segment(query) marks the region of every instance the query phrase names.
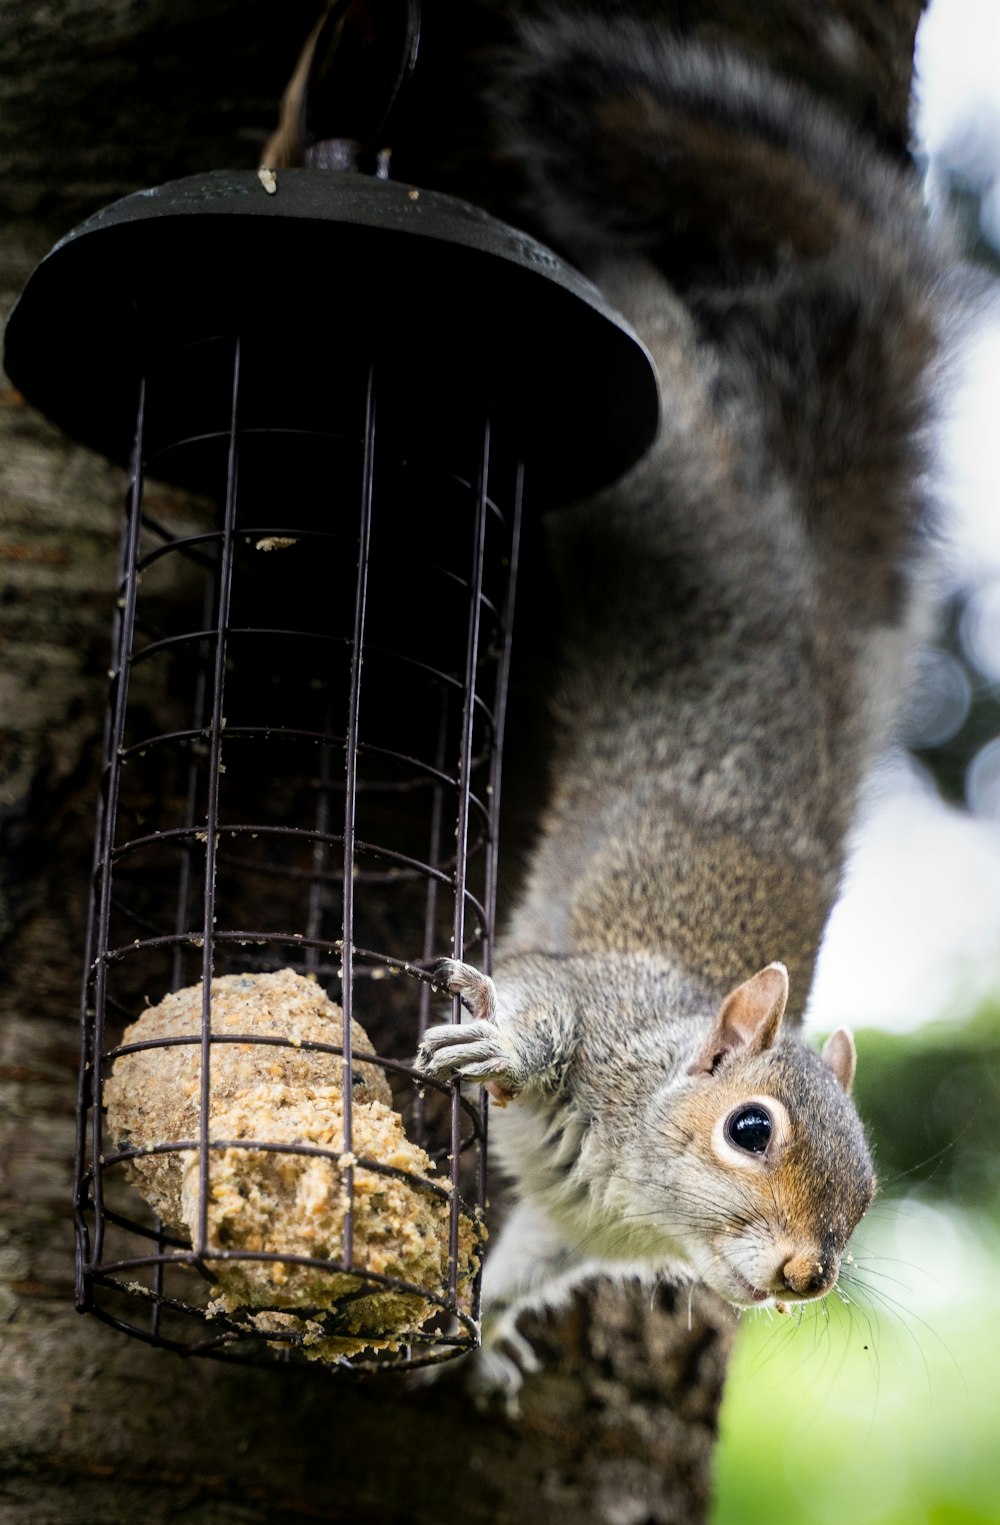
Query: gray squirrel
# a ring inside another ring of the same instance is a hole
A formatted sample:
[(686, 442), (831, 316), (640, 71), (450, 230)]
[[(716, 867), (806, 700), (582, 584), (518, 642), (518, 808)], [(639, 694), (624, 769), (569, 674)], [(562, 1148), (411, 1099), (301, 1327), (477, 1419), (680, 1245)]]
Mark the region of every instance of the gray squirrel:
[[(926, 227), (915, 182), (829, 107), (735, 51), (691, 44), (609, 6), (592, 16), (552, 7), (523, 25), (495, 95), (504, 152), (519, 161), (531, 186), (524, 219), (585, 270), (632, 323), (656, 362), (664, 401), (660, 436), (646, 459), (601, 498), (558, 516), (552, 530), (568, 614), (550, 799), (492, 980), (463, 962), (445, 961), (438, 983), (461, 996), (472, 1020), (428, 1030), (417, 1061), (427, 1073), (485, 1084), (501, 1105), (490, 1132), (518, 1198), (484, 1271), (484, 1344), (510, 1343), (531, 1363), (513, 1322), (521, 1308), (553, 1305), (576, 1280), (597, 1271), (704, 1283), (740, 1309), (822, 1297), (834, 1287), (847, 1242), (876, 1190), (872, 1161), (850, 1094), (856, 1050), (842, 1029), (816, 1054), (797, 1031), (865, 772), (891, 735), (909, 655), (926, 626), (926, 442), (942, 323), (945, 261)], [(497, 1378), (515, 1386), (518, 1368), (506, 1362)]]

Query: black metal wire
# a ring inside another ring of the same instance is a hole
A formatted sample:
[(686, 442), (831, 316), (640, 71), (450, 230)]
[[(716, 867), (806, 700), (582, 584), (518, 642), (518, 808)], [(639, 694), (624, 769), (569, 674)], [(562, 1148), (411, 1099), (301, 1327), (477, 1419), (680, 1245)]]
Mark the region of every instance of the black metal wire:
[[(100, 1054), (103, 1048), (107, 963), (101, 956), (105, 951), (112, 883), (110, 860), (116, 825), (120, 772), (116, 764), (122, 746), (127, 709), (130, 669), (128, 659), (135, 619), (137, 582), (129, 573), (136, 559), (141, 534), (143, 479), (142, 457), (146, 414), (146, 389), (144, 381), (139, 395), (133, 480), (130, 486), (122, 559), (121, 613), (117, 623), (114, 664), (111, 670), (107, 763), (104, 776), (105, 792), (99, 812), (97, 881), (99, 900), (95, 972), (93, 1043), (84, 1045), (84, 1063), (91, 1062), (98, 1092), (92, 1115), (94, 1158), (100, 1158), (102, 1101)], [(102, 1179), (98, 1171), (93, 1184), (95, 1220), (93, 1257), (100, 1262), (104, 1239)], [(87, 949), (96, 946), (92, 928), (88, 923)]]
[[(263, 369), (253, 333), (192, 346), (191, 364), (227, 379), (228, 393), (199, 420), (185, 403), (174, 411), (164, 378), (151, 371), (142, 387), (122, 553), (83, 994), (77, 1185), (78, 1304), (114, 1327), (166, 1348), (240, 1362), (296, 1359), (304, 1351), (301, 1325), (263, 1336), (250, 1309), (208, 1315), (213, 1266), (232, 1259), (308, 1266), (357, 1278), (356, 1303), (376, 1289), (417, 1295), (441, 1311), (397, 1351), (363, 1351), (336, 1364), (361, 1370), (441, 1361), (478, 1342), (478, 1274), (468, 1301), (460, 1252), (462, 1215), (478, 1237), (486, 1187), (486, 1105), (412, 1069), (422, 1031), (434, 1018), (433, 967), (444, 952), (491, 968), (495, 916), (500, 765), (522, 488), (520, 465), (484, 395), (460, 407), (442, 401), (440, 439), (406, 437), (406, 405), (387, 362), (376, 367), (355, 354), (341, 359), (358, 379), (353, 396), (340, 378), (327, 414), (317, 407), (312, 427), (266, 421), (256, 380)], [(336, 1259), (211, 1243), (211, 1160), (227, 1149), (337, 1160), (348, 1205)], [(211, 1137), (212, 1061), (232, 1043), (342, 1059), (344, 1147)], [(356, 1257), (355, 1170), (390, 1177), (447, 1206), (447, 1269), (440, 1286), (424, 1288), (365, 1268)], [(103, 1081), (128, 1055), (187, 1046), (201, 1058), (197, 1135), (130, 1145), (105, 1138)], [(212, 1028), (212, 978), (288, 967), (319, 980), (342, 1007), (341, 1043)], [(353, 1153), (355, 1060), (381, 1071), (408, 1133), (442, 1168), (436, 1179)], [(183, 1152), (198, 1154), (198, 1210), (191, 1243), (147, 1210), (130, 1177), (130, 1159)], [(174, 1037), (123, 1041), (143, 1007), (202, 980), (200, 1028)], [(207, 468), (217, 509), (199, 497), (174, 521), (146, 486), (154, 464), (180, 468), (196, 456)], [(292, 1310), (337, 1333), (337, 1309)], [(352, 1019), (361, 1016), (374, 1051), (356, 1050)], [(184, 356), (168, 355), (166, 378), (184, 375)]]
[(354, 1196), (352, 1023), (353, 1017), (353, 930), (356, 792), (358, 753), (358, 729), (372, 513), (376, 412), (375, 365), (371, 363), (368, 370), (363, 445), (362, 484), (358, 536), (357, 573), (350, 669), (343, 840), (344, 856), (342, 964), (342, 1008), (344, 1057), (343, 1088), (343, 1138), (347, 1161), (343, 1173), (348, 1206), (343, 1225), (344, 1260), (353, 1265)]

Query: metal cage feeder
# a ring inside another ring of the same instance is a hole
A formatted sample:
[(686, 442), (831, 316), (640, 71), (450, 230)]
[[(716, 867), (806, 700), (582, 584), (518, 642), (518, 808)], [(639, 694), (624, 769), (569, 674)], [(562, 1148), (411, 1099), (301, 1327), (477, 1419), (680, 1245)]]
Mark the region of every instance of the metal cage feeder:
[[(126, 198), (70, 233), (35, 271), (7, 327), (6, 364), (15, 384), (57, 424), (129, 468), (97, 828), (83, 1006), (76, 1205), (79, 1306), (132, 1335), (182, 1352), (261, 1362), (338, 1349), (349, 1328), (357, 1348), (325, 1358), (352, 1367), (408, 1366), (444, 1359), (478, 1342), (478, 1279), (459, 1239), (479, 1236), (486, 1186), (486, 1106), (412, 1070), (420, 1034), (432, 1016), (432, 968), (445, 953), (491, 969), (495, 921), (500, 768), (520, 514), (578, 498), (615, 479), (649, 445), (659, 404), (646, 351), (591, 287), (539, 244), (458, 201), (390, 182), (307, 170), (282, 172), (271, 196), (251, 173), (213, 173)], [(220, 1160), (239, 1157), (285, 1170), (336, 1168), (344, 1214), (338, 1244), (226, 1243), (210, 1212)], [(214, 1083), (238, 1051), (266, 1079), (294, 1056), (337, 1068), (343, 1136), (321, 1143), (216, 1128)], [(287, 970), (317, 983), (341, 1008), (329, 1040), (221, 1026), (211, 981)], [(105, 1109), (116, 1061), (185, 1052), (196, 1121), (177, 1137), (114, 1138)], [(435, 1213), (442, 1246), (437, 1279), (414, 1281), (384, 1257), (380, 1271), (359, 1245), (359, 1184), (398, 1182)], [(408, 1139), (426, 1151), (426, 1168), (394, 1166), (357, 1148), (359, 1080), (379, 1070)], [(340, 1278), (348, 1292), (304, 1308), (279, 1296), (218, 1301), (216, 1284), (239, 1262), (278, 1288), (299, 1272)], [(131, 1162), (156, 1156), (186, 1170), (198, 1205), (187, 1234), (140, 1199)], [(200, 984), (195, 1025), (169, 1036), (124, 1037), (145, 1007)], [(374, 1314), (388, 1296), (421, 1298), (432, 1316), (393, 1342)]]

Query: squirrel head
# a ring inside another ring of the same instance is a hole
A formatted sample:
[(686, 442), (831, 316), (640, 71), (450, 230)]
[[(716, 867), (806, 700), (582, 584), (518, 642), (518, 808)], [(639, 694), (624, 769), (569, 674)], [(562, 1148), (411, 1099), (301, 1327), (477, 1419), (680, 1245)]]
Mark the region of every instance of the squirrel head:
[(673, 1140), (682, 1142), (672, 1183), (681, 1219), (679, 1235), (698, 1277), (738, 1307), (820, 1298), (835, 1286), (846, 1242), (870, 1204), (876, 1185), (868, 1146), (850, 1095), (856, 1061), (853, 1040), (845, 1029), (836, 1031), (819, 1054), (780, 1028), (788, 991), (787, 970), (773, 963), (734, 990), (722, 1004), (708, 1035), (661, 1120)]

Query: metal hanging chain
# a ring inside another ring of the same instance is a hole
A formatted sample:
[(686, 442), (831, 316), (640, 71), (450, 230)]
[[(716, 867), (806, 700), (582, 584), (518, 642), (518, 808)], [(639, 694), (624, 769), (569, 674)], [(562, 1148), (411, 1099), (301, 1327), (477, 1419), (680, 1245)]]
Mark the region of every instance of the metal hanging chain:
[(369, 169), (385, 179), (388, 174), (388, 135), (390, 123), (416, 67), (421, 32), (421, 0), (335, 0), (317, 33), (303, 93), (301, 116), (302, 137), (311, 167)]

